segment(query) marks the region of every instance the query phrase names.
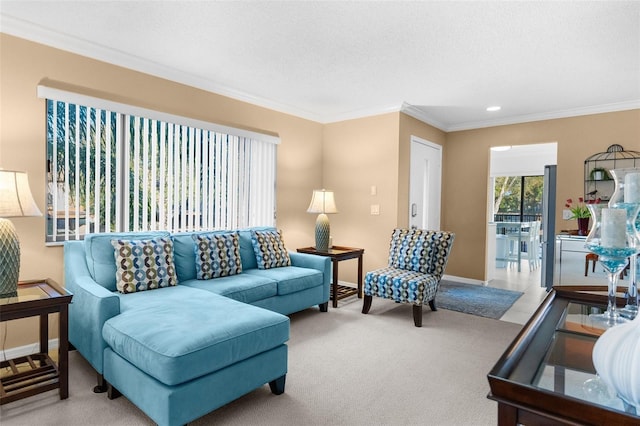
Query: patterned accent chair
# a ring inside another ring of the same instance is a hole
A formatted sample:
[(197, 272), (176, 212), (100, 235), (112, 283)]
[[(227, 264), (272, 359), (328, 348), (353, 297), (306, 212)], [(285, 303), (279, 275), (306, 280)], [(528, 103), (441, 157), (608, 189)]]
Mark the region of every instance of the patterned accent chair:
[(437, 290), (442, 276), (456, 235), (450, 232), (415, 229), (402, 229), (398, 228), (393, 231), (391, 238), (389, 254), (389, 262), (387, 267), (369, 272), (365, 275), (364, 292), (364, 299), (362, 313), (367, 314), (371, 307), (373, 296), (392, 299), (400, 303), (412, 303), (414, 323), (416, 327), (422, 327), (422, 305), (427, 301), (432, 311), (436, 311), (435, 300)]

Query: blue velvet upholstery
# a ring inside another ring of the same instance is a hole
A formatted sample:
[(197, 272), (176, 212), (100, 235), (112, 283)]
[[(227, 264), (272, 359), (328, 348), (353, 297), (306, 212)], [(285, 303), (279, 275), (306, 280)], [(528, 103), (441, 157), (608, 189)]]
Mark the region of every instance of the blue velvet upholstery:
[[(102, 333), (104, 339), (112, 350), (135, 366), (164, 384), (176, 385), (224, 368), (239, 361), (284, 344), (289, 338), (289, 319), (285, 316), (247, 304), (239, 302), (205, 291), (183, 286), (161, 289), (154, 293), (164, 293), (165, 303), (146, 303), (144, 294), (136, 294), (140, 306), (134, 309), (129, 309), (105, 322)], [(125, 299), (130, 295), (123, 295), (121, 299)]]
[[(365, 304), (363, 308), (363, 313), (367, 313), (370, 306), (372, 296), (390, 299), (402, 303), (411, 303), (415, 306), (419, 307), (428, 302), (435, 311), (434, 302), (439, 284), (445, 269), (455, 236), (455, 234), (449, 232), (414, 229), (403, 229), (397, 228), (392, 233), (390, 244), (388, 267), (367, 272), (364, 283)], [(416, 314), (414, 310), (414, 320)]]
[[(206, 280), (196, 280), (195, 243), (191, 233), (171, 234), (178, 285), (139, 293), (120, 294), (116, 290), (114, 249), (111, 245), (112, 238), (131, 239), (166, 237), (167, 232), (89, 235), (85, 241), (66, 242), (64, 247), (65, 285), (75, 296), (69, 308), (69, 340), (89, 362), (97, 372), (160, 425), (180, 425), (193, 420), (268, 382), (284, 377), (287, 371), (287, 352), (285, 343), (288, 339), (289, 321), (285, 315), (317, 305), (328, 304), (331, 275), (330, 258), (299, 253), (290, 253), (291, 266), (258, 271), (251, 239), (251, 229), (238, 231), (242, 273)], [(253, 228), (263, 230), (275, 228)]]
[(182, 282), (181, 285), (201, 289), (245, 303), (253, 303), (262, 299), (272, 297), (277, 295), (277, 291), (278, 283), (271, 279), (250, 274), (249, 271), (237, 275), (209, 280), (190, 280)]

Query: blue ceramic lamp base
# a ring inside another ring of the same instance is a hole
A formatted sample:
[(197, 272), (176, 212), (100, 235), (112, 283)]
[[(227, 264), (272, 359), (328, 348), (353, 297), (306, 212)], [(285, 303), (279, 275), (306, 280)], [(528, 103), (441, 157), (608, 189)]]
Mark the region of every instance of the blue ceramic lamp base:
[(318, 215), (316, 222), (315, 235), (315, 247), (317, 251), (328, 251), (330, 232), (330, 225), (329, 220), (327, 215), (323, 213)]
[(10, 220), (6, 219), (0, 218), (0, 298), (13, 297), (17, 296), (17, 284), (19, 275), (20, 259), (20, 253), (18, 237), (14, 226)]

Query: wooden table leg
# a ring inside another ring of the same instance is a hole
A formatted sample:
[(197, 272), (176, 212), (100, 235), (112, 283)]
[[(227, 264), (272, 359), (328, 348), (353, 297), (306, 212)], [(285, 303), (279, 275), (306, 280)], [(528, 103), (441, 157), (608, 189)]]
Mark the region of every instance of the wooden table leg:
[(332, 259), (333, 271), (333, 280), (332, 284), (333, 296), (332, 306), (337, 309), (338, 303), (338, 267), (339, 261), (336, 259)]
[(40, 317), (40, 353), (48, 354), (48, 314), (41, 314)]
[[(39, 337), (40, 341), (39, 343), (40, 347), (39, 352), (43, 354), (48, 354), (48, 314), (40, 314), (40, 324)], [(45, 364), (45, 360), (40, 360), (40, 364), (42, 368)]]
[(518, 408), (499, 402), (498, 405), (498, 426), (512, 426), (517, 425), (518, 415)]
[(363, 272), (363, 266), (362, 264), (363, 260), (363, 256), (361, 254), (358, 258), (358, 298), (362, 298), (363, 296), (362, 285), (363, 287), (363, 276), (362, 278)]
[(68, 375), (68, 305), (64, 304), (61, 308), (59, 315), (59, 348), (58, 353), (59, 361), (58, 359), (59, 382), (60, 387), (59, 389), (60, 399), (64, 399), (68, 398), (68, 390), (69, 386)]

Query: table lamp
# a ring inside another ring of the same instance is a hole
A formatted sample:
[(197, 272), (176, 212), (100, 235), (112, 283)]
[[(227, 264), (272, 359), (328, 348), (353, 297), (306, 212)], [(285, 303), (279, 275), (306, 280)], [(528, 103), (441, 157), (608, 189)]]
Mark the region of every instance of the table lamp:
[(315, 248), (319, 251), (328, 251), (330, 232), (330, 224), (327, 214), (338, 213), (335, 202), (333, 191), (322, 189), (313, 191), (311, 202), (307, 210), (308, 213), (319, 213), (316, 221), (315, 234)]
[(0, 298), (7, 297), (13, 297), (17, 295), (17, 285), (19, 277), (20, 261), (20, 251), (18, 237), (14, 226), (11, 221), (5, 218), (12, 217), (38, 216), (42, 215), (35, 202), (30, 191), (27, 174), (23, 172), (4, 170), (0, 170)]

